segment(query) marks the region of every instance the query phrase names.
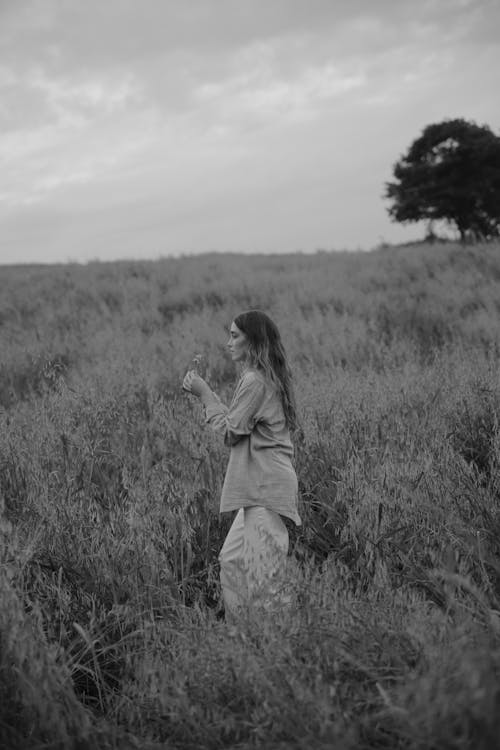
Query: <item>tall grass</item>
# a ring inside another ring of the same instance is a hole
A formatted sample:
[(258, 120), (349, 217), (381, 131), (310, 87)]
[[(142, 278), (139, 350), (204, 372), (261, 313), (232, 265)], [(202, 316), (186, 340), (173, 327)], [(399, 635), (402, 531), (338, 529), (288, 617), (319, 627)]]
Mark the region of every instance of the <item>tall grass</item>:
[[(244, 257), (233, 255), (79, 266), (4, 268), (0, 278), (0, 536), (0, 744), (8, 748), (332, 748), (492, 748), (500, 746), (500, 246), (490, 245), (469, 248), (455, 246), (385, 249), (371, 253)], [(236, 377), (224, 349), (231, 318), (246, 307), (263, 307), (279, 323), (295, 376), (301, 429), (295, 438), (303, 527), (292, 530), (288, 580), (294, 602), (290, 610), (265, 619), (250, 612), (236, 629), (221, 620), (217, 555), (231, 520), (217, 513), (226, 456), (222, 443), (205, 429), (200, 405), (179, 390), (184, 371), (195, 351), (205, 354), (210, 384), (228, 399)]]

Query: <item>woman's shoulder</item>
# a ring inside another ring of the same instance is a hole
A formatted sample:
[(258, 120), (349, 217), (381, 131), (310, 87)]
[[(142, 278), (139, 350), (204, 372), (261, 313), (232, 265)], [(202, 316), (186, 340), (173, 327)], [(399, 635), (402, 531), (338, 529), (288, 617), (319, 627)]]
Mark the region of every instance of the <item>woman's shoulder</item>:
[(265, 376), (263, 372), (254, 368), (247, 368), (242, 374), (239, 381), (240, 384), (250, 385), (253, 384), (259, 384), (268, 385), (270, 384), (268, 380)]
[(242, 375), (237, 386), (240, 388), (261, 390), (270, 394), (276, 392), (276, 386), (262, 371), (254, 368), (247, 368)]
[(247, 382), (253, 382), (259, 380), (263, 380), (263, 374), (258, 370), (254, 368), (248, 368), (243, 371), (240, 380)]
[(264, 382), (257, 371), (251, 370), (245, 370), (241, 375), (237, 383), (236, 390), (235, 392), (249, 391), (253, 391), (259, 389), (263, 389)]

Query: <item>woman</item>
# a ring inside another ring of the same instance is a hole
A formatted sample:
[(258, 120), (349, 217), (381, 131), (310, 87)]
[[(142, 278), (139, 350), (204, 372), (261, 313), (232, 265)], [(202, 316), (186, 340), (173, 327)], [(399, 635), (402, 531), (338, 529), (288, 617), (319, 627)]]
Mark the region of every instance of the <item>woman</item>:
[(206, 421), (216, 432), (221, 433), (231, 450), (221, 497), (220, 511), (238, 511), (219, 555), (221, 584), (226, 614), (236, 614), (244, 604), (260, 602), (267, 610), (283, 602), (279, 587), (279, 575), (283, 569), (288, 549), (288, 532), (281, 515), (291, 519), (299, 526), (301, 522), (297, 508), (297, 478), (292, 464), (293, 454), (290, 432), (297, 424), (290, 372), (279, 332), (273, 321), (264, 312), (252, 310), (238, 315), (231, 325), (228, 346), (233, 361), (242, 365), (242, 374), (229, 407), (225, 406), (202, 378), (193, 371), (187, 373), (183, 382), (184, 389), (199, 397), (206, 409)]

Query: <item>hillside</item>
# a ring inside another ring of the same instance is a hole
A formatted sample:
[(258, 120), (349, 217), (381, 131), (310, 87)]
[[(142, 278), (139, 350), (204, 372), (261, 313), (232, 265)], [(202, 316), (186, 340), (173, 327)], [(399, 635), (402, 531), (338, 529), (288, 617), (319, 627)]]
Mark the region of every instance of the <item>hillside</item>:
[[(210, 255), (144, 262), (0, 268), (0, 670), (0, 745), (10, 748), (252, 748), (492, 748), (500, 746), (500, 245), (472, 247), (423, 245), (356, 253), (264, 256)], [(293, 610), (267, 622), (250, 619), (235, 630), (219, 619), (217, 555), (231, 520), (217, 514), (226, 451), (205, 427), (201, 409), (179, 386), (194, 353), (203, 353), (210, 385), (228, 400), (237, 376), (225, 351), (228, 327), (236, 313), (254, 306), (265, 310), (278, 322), (293, 370), (302, 430), (295, 437), (303, 526), (292, 532), (290, 567), (295, 599)]]

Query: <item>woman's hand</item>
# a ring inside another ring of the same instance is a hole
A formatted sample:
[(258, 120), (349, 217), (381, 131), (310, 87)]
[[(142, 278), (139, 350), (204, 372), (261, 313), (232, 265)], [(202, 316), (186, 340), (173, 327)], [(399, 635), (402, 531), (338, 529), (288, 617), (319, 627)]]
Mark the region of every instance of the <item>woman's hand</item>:
[(182, 385), (183, 389), (189, 392), (198, 397), (202, 397), (204, 390), (211, 390), (205, 380), (198, 375), (194, 370), (189, 370), (185, 376)]

